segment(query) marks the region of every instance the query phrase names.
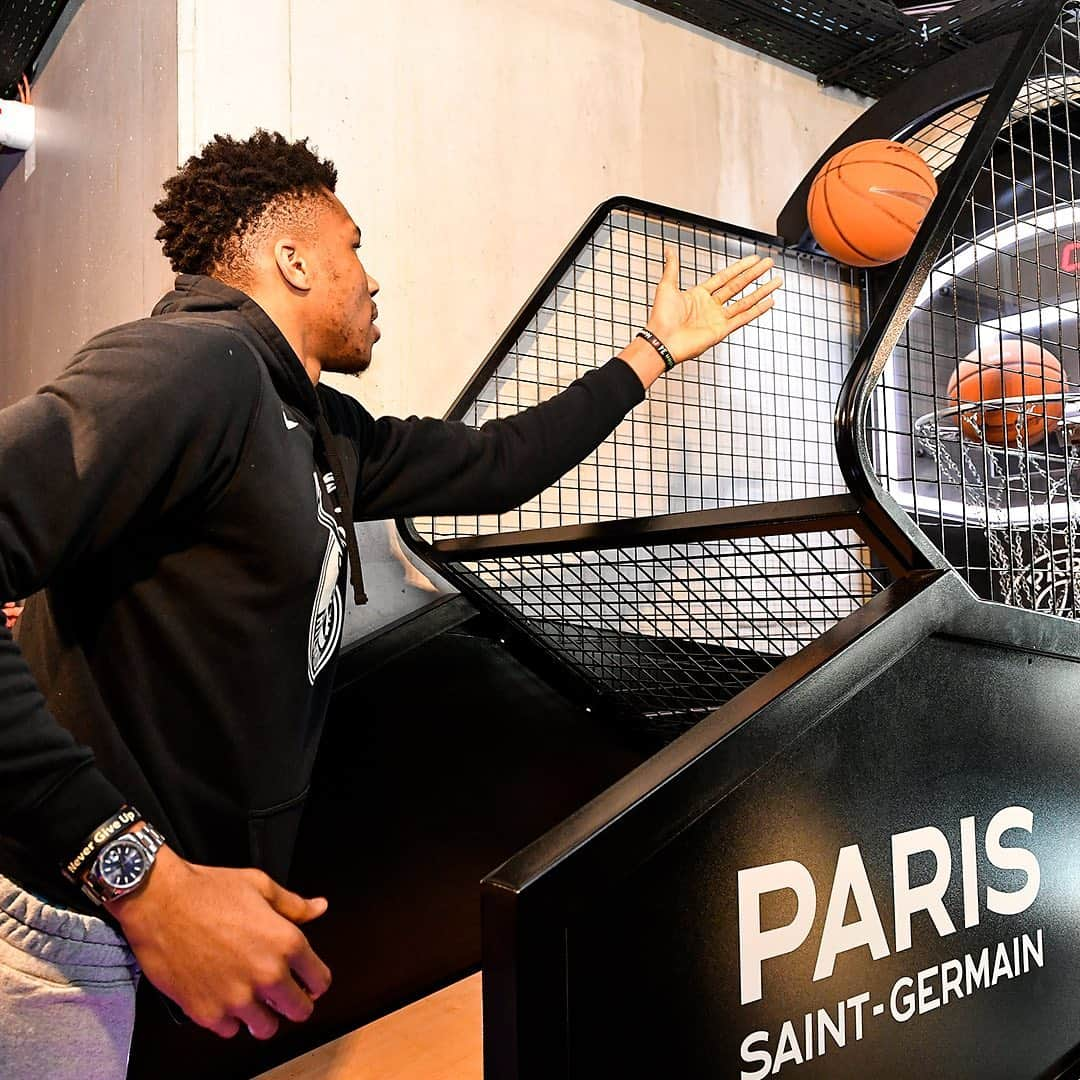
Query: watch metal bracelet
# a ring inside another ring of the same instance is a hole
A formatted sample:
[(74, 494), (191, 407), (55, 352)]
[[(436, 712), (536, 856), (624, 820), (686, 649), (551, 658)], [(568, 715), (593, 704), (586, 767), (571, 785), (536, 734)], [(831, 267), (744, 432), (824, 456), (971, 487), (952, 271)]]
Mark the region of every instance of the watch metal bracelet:
[(166, 843), (165, 837), (148, 822), (144, 821), (142, 829), (138, 830), (137, 834), (140, 839), (151, 855), (155, 855), (160, 848)]
[[(81, 878), (80, 886), (83, 893), (98, 906), (134, 892), (141, 887), (153, 866), (156, 854), (165, 843), (165, 838), (148, 822), (144, 820), (141, 828), (117, 835), (102, 847)], [(124, 844), (141, 849), (145, 857), (145, 861), (136, 878), (129, 883), (112, 882), (108, 878), (103, 860), (115, 848)]]

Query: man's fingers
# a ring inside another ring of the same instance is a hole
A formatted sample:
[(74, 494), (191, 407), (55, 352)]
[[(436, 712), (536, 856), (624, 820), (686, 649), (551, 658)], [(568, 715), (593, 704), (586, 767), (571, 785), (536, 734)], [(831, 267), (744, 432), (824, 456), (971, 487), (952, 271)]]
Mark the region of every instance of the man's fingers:
[(678, 290), (679, 284), (679, 272), (680, 266), (678, 248), (666, 248), (664, 252), (665, 260), (661, 283), (672, 287)]
[(299, 924), (309, 922), (322, 916), (328, 910), (328, 900), (324, 897), (306, 899), (300, 898), (306, 907), (303, 913), (296, 916), (291, 920)]
[(774, 304), (774, 298), (769, 296), (755, 304), (750, 308), (736, 315), (729, 320), (732, 331), (741, 327), (755, 320), (772, 308)]
[(279, 1018), (266, 1005), (254, 1001), (249, 1004), (234, 1010), (233, 1016), (245, 1025), (252, 1036), (257, 1039), (263, 1040), (271, 1038), (277, 1031), (279, 1027)]
[(292, 970), (300, 980), (313, 999), (323, 995), (331, 984), (331, 971), (317, 955), (305, 939), (302, 947), (298, 948), (288, 959)]
[(713, 299), (720, 303), (724, 303), (736, 296), (773, 267), (773, 260), (769, 258), (761, 258), (732, 277), (718, 289), (713, 292)]
[(724, 287), (735, 278), (765, 260), (759, 255), (750, 255), (728, 265), (702, 283), (703, 287), (711, 294)]
[(327, 909), (328, 904), (325, 898), (306, 899), (286, 889), (267, 877), (262, 883), (262, 892), (275, 911), (295, 923), (305, 923), (321, 916)]
[(746, 296), (742, 297), (728, 305), (725, 310), (729, 314), (736, 314), (753, 306), (760, 301), (771, 294), (783, 284), (782, 279), (778, 276), (773, 278)]
[(212, 1024), (204, 1025), (212, 1032), (222, 1038), (231, 1038), (235, 1036), (240, 1029), (240, 1022), (233, 1017), (226, 1017)]
[(310, 1018), (314, 1008), (313, 999), (290, 977), (258, 992), (263, 1004), (268, 1008), (295, 1022), (303, 1022)]

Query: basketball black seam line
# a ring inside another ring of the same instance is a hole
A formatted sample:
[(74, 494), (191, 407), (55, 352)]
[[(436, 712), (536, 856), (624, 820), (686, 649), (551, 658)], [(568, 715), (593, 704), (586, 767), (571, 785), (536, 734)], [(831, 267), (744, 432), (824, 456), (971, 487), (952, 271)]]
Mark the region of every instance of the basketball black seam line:
[(834, 215), (832, 214), (826, 187), (822, 184), (821, 195), (826, 214), (833, 228), (843, 244), (860, 257), (872, 265), (880, 265), (880, 261), (857, 247), (849, 241), (844, 232), (839, 226)]
[[(883, 213), (897, 224), (908, 230), (913, 239), (917, 232), (917, 229), (913, 229), (908, 223), (899, 218), (884, 206), (875, 201), (867, 200), (874, 207)], [(848, 191), (861, 199), (865, 197), (859, 189), (847, 183), (839, 169), (837, 171), (837, 179)]]
[(851, 153), (855, 151), (860, 145), (860, 143), (855, 143), (844, 149), (834, 156), (827, 165), (826, 171), (830, 171), (834, 168), (839, 168)]
[[(842, 160), (830, 165), (814, 179), (821, 180), (830, 173), (837, 172), (846, 164), (853, 167), (862, 164), (877, 164), (877, 162), (869, 161), (859, 161), (849, 162)], [(886, 163), (920, 179), (925, 183), (926, 177), (917, 171), (909, 167), (895, 163)], [(928, 187), (928, 192), (932, 192), (932, 197), (936, 197), (938, 189), (935, 179), (932, 188)]]
[(813, 211), (818, 190), (818, 184), (816, 179), (811, 186), (808, 200), (807, 215), (808, 223), (814, 222), (814, 215)]
[[(898, 162), (885, 162), (875, 159), (868, 159), (849, 161), (846, 156), (842, 156), (839, 161), (831, 162), (824, 171), (826, 173), (838, 170), (845, 164), (854, 166), (862, 164), (867, 165), (884, 164), (908, 173), (926, 183), (927, 177), (916, 169)], [(936, 193), (937, 183), (931, 172), (930, 180)]]
[(880, 264), (879, 260), (860, 249), (850, 242), (840, 227), (831, 211), (827, 188), (823, 184), (821, 192), (826, 213), (831, 223), (837, 234), (849, 248), (862, 258), (873, 264)]
[[(1056, 384), (1064, 387), (1065, 383), (1064, 378), (1055, 377), (1053, 372), (1044, 368), (1038, 372), (1010, 366), (986, 365), (980, 365), (965, 374), (958, 380), (959, 384), (971, 378), (982, 378), (984, 371), (989, 376), (999, 373), (1003, 376), (1011, 374), (1021, 375), (1025, 379), (1038, 379), (1044, 384)], [(973, 363), (970, 361), (963, 361), (967, 363)]]

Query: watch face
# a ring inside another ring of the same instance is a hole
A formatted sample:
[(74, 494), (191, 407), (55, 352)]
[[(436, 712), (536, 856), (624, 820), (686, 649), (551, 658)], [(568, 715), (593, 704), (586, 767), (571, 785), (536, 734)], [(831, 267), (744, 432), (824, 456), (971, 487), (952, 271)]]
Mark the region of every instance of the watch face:
[(116, 888), (126, 888), (140, 881), (146, 869), (147, 859), (144, 849), (135, 842), (120, 840), (111, 845), (102, 854), (100, 860), (100, 873), (103, 880), (109, 885)]

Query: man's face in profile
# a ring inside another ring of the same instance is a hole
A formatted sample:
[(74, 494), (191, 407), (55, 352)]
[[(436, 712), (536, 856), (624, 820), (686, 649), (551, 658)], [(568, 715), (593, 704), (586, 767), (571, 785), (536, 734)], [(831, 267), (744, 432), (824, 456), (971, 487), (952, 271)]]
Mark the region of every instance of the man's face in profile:
[(323, 370), (357, 374), (371, 364), (373, 344), (382, 336), (375, 322), (379, 312), (373, 298), (380, 288), (378, 282), (367, 274), (359, 258), (360, 230), (337, 197), (328, 192), (328, 199), (319, 221), (318, 249), (321, 293), (314, 311), (315, 329), (321, 344), (319, 351)]

